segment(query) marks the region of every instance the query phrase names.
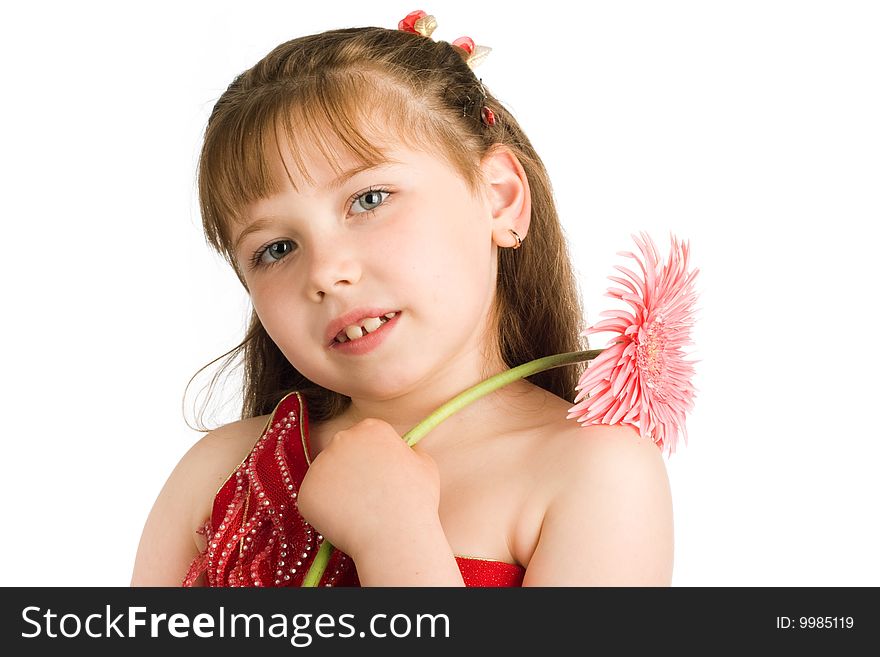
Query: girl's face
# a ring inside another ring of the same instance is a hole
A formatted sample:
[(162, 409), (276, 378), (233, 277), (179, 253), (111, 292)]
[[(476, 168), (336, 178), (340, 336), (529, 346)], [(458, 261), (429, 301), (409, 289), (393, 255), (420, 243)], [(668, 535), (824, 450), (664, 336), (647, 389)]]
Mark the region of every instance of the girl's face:
[[(391, 162), (337, 181), (333, 169), (316, 150), (302, 154), (315, 186), (298, 179), (299, 193), (291, 186), (280, 160), (273, 164), (276, 176), (287, 184), (283, 192), (250, 206), (245, 224), (233, 230), (239, 240), (234, 254), (245, 276), (254, 308), (266, 331), (293, 366), (314, 383), (354, 398), (386, 400), (430, 384), (455, 392), (481, 379), (486, 358), (496, 358), (485, 342), (490, 333), (489, 318), (496, 281), (498, 220), (494, 220), (490, 199), (473, 198), (464, 180), (441, 158), (398, 146), (387, 153)], [(338, 317), (362, 306), (399, 311), (380, 345), (367, 353), (353, 354), (329, 345), (328, 328)], [(292, 176), (297, 171), (286, 149), (281, 150)], [(354, 169), (355, 160), (341, 161), (344, 172)]]

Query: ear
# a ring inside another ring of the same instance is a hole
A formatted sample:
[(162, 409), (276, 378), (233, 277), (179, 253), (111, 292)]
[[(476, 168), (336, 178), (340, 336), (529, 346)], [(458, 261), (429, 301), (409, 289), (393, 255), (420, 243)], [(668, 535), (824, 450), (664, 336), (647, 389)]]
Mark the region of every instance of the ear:
[(529, 229), (531, 213), (531, 196), (527, 177), (523, 168), (518, 159), (508, 147), (502, 144), (495, 144), (483, 158), (481, 165), (486, 183), (486, 192), (493, 219), (492, 234), (494, 243), (501, 247), (512, 247), (516, 245), (516, 239), (510, 230), (515, 231), (523, 241)]

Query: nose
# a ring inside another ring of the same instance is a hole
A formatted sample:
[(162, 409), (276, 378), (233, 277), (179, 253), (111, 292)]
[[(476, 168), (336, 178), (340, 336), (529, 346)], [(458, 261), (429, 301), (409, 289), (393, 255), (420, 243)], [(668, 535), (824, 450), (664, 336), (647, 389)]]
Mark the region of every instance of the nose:
[(319, 251), (313, 251), (311, 260), (309, 264), (308, 279), (310, 294), (314, 299), (319, 301), (328, 294), (332, 295), (349, 286), (356, 284), (362, 276), (362, 267), (354, 249), (346, 245), (330, 241)]

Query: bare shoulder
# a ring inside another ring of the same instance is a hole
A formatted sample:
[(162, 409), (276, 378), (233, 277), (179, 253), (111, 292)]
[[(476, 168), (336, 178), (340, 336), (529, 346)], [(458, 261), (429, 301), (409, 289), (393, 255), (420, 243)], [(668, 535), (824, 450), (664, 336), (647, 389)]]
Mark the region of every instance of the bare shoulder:
[(167, 479), (156, 500), (146, 521), (138, 549), (131, 584), (135, 586), (175, 586), (180, 584), (190, 563), (204, 547), (204, 538), (196, 533), (210, 515), (214, 497), (227, 478), (249, 453), (271, 416), (265, 415), (229, 423), (205, 434), (184, 454)]
[(530, 560), (524, 585), (539, 586), (580, 585), (668, 585), (671, 581), (673, 542), (672, 506), (670, 486), (661, 451), (655, 443), (640, 436), (632, 426), (595, 425), (583, 427), (573, 420), (568, 421), (547, 433), (544, 456), (539, 462), (542, 473), (539, 497), (543, 512), (540, 533)]
[(608, 477), (619, 480), (636, 478), (641, 480), (648, 476), (666, 480), (666, 470), (660, 449), (651, 440), (641, 437), (637, 429), (626, 425), (600, 425), (582, 426), (574, 420), (566, 420), (564, 425), (560, 424), (550, 428), (547, 435), (544, 465), (557, 474), (549, 484), (548, 495), (553, 497), (565, 488), (586, 478), (594, 479)]
[(270, 414), (228, 423), (206, 434), (191, 448), (181, 461), (190, 471), (192, 477), (193, 511), (190, 522), (193, 527), (198, 528), (210, 515), (214, 499), (220, 488), (236, 468), (248, 455), (261, 434), (270, 418)]
[(545, 404), (540, 421), (530, 432), (524, 453), (533, 473), (533, 485), (530, 494), (544, 510), (556, 496), (584, 478), (594, 479), (602, 473), (618, 478), (626, 476), (642, 478), (649, 472), (665, 481), (666, 472), (660, 449), (651, 441), (641, 437), (636, 429), (627, 425), (595, 425), (583, 426), (573, 419), (566, 419), (571, 403), (549, 393), (545, 393)]
[(232, 422), (222, 426), (204, 435), (190, 450), (184, 458), (192, 462), (192, 467), (198, 470), (207, 485), (213, 489), (211, 493), (216, 493), (218, 489), (232, 472), (250, 452), (261, 434), (270, 418), (270, 414)]

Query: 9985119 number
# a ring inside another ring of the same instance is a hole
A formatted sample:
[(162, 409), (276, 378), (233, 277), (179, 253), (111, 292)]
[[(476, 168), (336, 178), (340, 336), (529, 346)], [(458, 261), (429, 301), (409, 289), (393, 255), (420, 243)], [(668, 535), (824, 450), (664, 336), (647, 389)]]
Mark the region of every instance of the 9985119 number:
[(854, 626), (854, 618), (850, 616), (802, 616), (798, 617), (780, 616), (776, 616), (776, 625), (777, 629), (852, 629)]

